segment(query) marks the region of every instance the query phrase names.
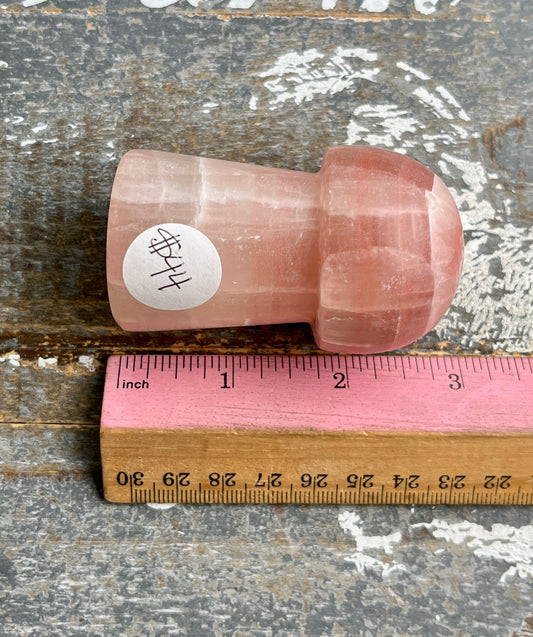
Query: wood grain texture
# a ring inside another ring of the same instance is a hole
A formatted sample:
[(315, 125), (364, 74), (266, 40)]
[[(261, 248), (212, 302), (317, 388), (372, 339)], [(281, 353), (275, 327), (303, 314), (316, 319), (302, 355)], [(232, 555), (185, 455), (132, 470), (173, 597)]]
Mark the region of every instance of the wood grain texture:
[(523, 353), (533, 352), (533, 211), (531, 182), (532, 12), (527, 2), (486, 0), (295, 1), (182, 0), (154, 10), (139, 0), (54, 0), (27, 7), (7, 0), (0, 5), (0, 381), (2, 392), (0, 439), (0, 496), (4, 511), (0, 519), (0, 635), (188, 635), (240, 637), (350, 635), (523, 635), (530, 623), (533, 539), (528, 508), (177, 507), (167, 510), (105, 504), (100, 490), (97, 433), (105, 360), (110, 353), (161, 351), (232, 353), (301, 353), (315, 351), (310, 329), (303, 325), (126, 335), (114, 324), (107, 305), (104, 261), (107, 208), (114, 171), (121, 155), (132, 147), (144, 147), (311, 171), (319, 169), (324, 146), (341, 143), (364, 143), (407, 152), (443, 176), (458, 201), (464, 223), (467, 252), (463, 280), (454, 304), (438, 327), (410, 349), (420, 352)]

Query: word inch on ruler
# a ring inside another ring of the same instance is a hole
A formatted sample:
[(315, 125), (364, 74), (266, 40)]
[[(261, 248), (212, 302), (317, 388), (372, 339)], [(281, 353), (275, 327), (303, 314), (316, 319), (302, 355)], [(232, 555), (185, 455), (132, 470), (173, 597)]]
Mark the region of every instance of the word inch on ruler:
[(156, 355), (111, 356), (108, 364), (102, 413), (101, 444), (105, 497), (114, 502), (377, 504), (533, 504), (533, 361), (532, 357), (370, 356)]

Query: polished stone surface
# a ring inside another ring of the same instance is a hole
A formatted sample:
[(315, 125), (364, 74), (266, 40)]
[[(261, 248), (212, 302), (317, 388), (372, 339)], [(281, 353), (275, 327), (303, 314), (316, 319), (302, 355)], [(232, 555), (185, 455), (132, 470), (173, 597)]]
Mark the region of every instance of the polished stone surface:
[[(319, 347), (335, 352), (370, 353), (393, 350), (416, 340), (434, 327), (451, 302), (457, 286), (462, 263), (462, 228), (455, 202), (441, 180), (421, 164), (401, 154), (370, 147), (335, 146), (326, 150), (323, 168), (315, 174), (145, 150), (130, 151), (121, 159), (114, 182), (109, 215), (107, 258), (109, 299), (116, 320), (125, 330), (144, 331), (300, 322), (311, 323)], [(212, 274), (212, 266), (192, 265), (193, 257), (185, 225), (197, 229), (213, 243), (223, 267), (219, 288), (207, 301), (202, 287)], [(182, 309), (171, 309), (173, 296), (179, 308), (179, 296), (191, 293), (197, 291), (199, 302)], [(146, 264), (141, 253), (132, 260), (130, 247), (143, 232), (146, 237)], [(169, 235), (162, 225), (183, 224), (181, 234)], [(127, 285), (134, 277), (141, 282), (137, 286)], [(163, 230), (170, 239), (161, 240)], [(161, 283), (161, 274), (170, 275)]]

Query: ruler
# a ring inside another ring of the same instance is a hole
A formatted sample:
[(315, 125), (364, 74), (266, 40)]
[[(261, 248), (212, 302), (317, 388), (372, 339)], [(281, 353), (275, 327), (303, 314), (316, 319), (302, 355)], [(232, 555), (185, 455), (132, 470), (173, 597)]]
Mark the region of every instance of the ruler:
[(108, 362), (101, 420), (101, 450), (105, 498), (122, 503), (160, 503), (381, 504), (533, 504), (533, 357), (394, 356), (280, 355), (143, 355), (111, 356)]

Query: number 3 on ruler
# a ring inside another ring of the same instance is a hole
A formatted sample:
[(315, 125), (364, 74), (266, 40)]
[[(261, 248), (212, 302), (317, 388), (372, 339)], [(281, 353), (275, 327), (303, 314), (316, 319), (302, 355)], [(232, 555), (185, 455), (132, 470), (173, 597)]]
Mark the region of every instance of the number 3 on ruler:
[(462, 383), (460, 382), (460, 378), (458, 374), (454, 373), (450, 373), (449, 375), (448, 373), (448, 379), (453, 382), (449, 383), (449, 388), (453, 390), (458, 390), (462, 388)]

